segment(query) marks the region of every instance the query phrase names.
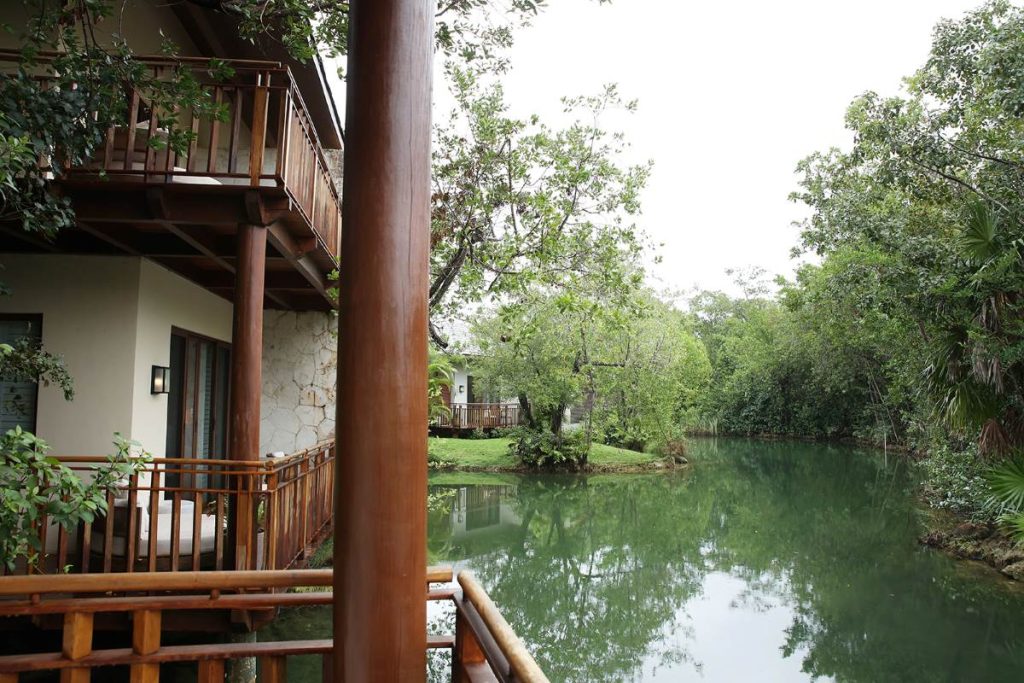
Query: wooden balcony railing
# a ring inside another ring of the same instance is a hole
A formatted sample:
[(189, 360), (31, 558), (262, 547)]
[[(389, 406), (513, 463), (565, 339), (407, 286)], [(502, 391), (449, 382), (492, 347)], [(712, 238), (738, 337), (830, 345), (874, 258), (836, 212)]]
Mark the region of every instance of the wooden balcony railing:
[(519, 404), (478, 403), (454, 404), (450, 406), (450, 411), (434, 419), (432, 426), (451, 429), (485, 429), (517, 426), (521, 424), (521, 412)]
[[(69, 176), (106, 176), (112, 179), (144, 182), (282, 189), (330, 255), (337, 258), (340, 247), (340, 201), (319, 139), (300, 92), (288, 68), (277, 62), (246, 60), (225, 60), (233, 74), (215, 79), (208, 59), (190, 58), (137, 57), (158, 81), (179, 69), (188, 70), (211, 101), (227, 110), (226, 122), (202, 117), (191, 107), (179, 107), (173, 112), (160, 111), (146, 93), (132, 88), (125, 93), (126, 121), (108, 130), (103, 148), (86, 166), (65, 169)], [(166, 145), (172, 133), (167, 122), (172, 120), (176, 132), (189, 131), (193, 138), (186, 151), (177, 153)], [(17, 50), (0, 50), (0, 70), (13, 68), (21, 56)], [(43, 71), (38, 79), (48, 81)], [(45, 70), (46, 56), (40, 61)]]
[[(332, 585), (332, 570), (295, 570), (291, 571), (189, 572), (174, 574), (136, 574), (128, 576), (44, 576), (0, 577), (0, 618), (57, 615), (63, 618), (62, 649), (54, 652), (5, 654), (0, 657), (0, 683), (17, 683), (20, 675), (46, 671), (62, 671), (62, 681), (89, 681), (94, 669), (101, 669), (105, 680), (116, 674), (112, 667), (129, 670), (131, 681), (158, 681), (162, 663), (194, 663), (198, 683), (224, 682), (226, 661), (254, 657), (260, 661), (258, 680), (262, 683), (282, 683), (287, 680), (288, 657), (298, 655), (320, 655), (326, 682), (331, 679), (333, 639), (199, 645), (164, 645), (161, 641), (163, 616), (173, 611), (247, 610), (332, 604), (335, 595), (328, 591), (286, 592), (282, 589)], [(425, 597), (428, 601), (452, 601), (456, 610), (455, 634), (427, 636), (427, 648), (452, 649), (452, 682), (473, 683), (486, 681), (546, 683), (548, 679), (482, 588), (467, 571), (457, 577), (460, 588), (430, 588), (431, 584), (451, 582), (451, 569), (437, 568), (427, 570)], [(93, 649), (93, 629), (96, 615), (131, 615), (131, 648)]]
[[(75, 529), (66, 529), (41, 516), (37, 526), (41, 548), (45, 551), (35, 565), (22, 558), (13, 574), (46, 573), (174, 572), (234, 569), (240, 567), (260, 569), (287, 569), (303, 562), (332, 526), (335, 452), (333, 441), (281, 458), (253, 461), (168, 458), (156, 458), (129, 479), (118, 493), (108, 493), (107, 514)], [(65, 465), (85, 478), (98, 463), (106, 462), (104, 457), (58, 457)], [(231, 557), (238, 545), (250, 549), (248, 558)]]

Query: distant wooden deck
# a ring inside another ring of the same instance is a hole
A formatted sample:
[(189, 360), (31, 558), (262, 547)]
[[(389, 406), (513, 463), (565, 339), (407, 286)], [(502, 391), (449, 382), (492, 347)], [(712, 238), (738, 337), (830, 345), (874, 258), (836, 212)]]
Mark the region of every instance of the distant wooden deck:
[(431, 423), (431, 428), (440, 432), (451, 432), (468, 431), (479, 429), (484, 430), (519, 426), (522, 422), (522, 412), (519, 404), (479, 403), (468, 403), (464, 404), (451, 404), (448, 412), (434, 419)]

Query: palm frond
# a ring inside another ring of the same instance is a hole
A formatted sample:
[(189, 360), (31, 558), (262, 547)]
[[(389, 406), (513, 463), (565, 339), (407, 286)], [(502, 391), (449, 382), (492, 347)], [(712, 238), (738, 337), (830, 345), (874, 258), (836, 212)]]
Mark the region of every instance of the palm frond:
[(994, 501), (998, 503), (1003, 510), (1011, 514), (1019, 514), (1024, 515), (1024, 458), (1019, 458), (1008, 460), (995, 466), (987, 472), (986, 477)]
[(1000, 522), (1011, 538), (1019, 544), (1024, 542), (1024, 513), (1016, 513), (1012, 514), (1005, 514), (1000, 517)]
[(975, 201), (968, 205), (968, 217), (966, 225), (961, 236), (961, 245), (967, 255), (972, 258), (983, 261), (991, 257), (996, 252), (996, 241), (998, 230), (998, 217), (985, 202)]
[(961, 431), (966, 431), (976, 427), (995, 417), (998, 406), (994, 396), (989, 388), (969, 379), (947, 386), (945, 391), (940, 395), (938, 407), (942, 418), (954, 429)]

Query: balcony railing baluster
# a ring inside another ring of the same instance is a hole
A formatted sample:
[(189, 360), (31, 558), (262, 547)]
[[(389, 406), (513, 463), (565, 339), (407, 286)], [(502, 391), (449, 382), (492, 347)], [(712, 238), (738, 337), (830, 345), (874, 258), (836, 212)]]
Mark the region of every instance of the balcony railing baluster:
[[(225, 566), (228, 508), (248, 502), (252, 510), (247, 531), (253, 540), (262, 539), (257, 568), (284, 569), (300, 565), (331, 528), (333, 504), (334, 442), (327, 442), (283, 458), (253, 461), (171, 458), (157, 458), (131, 477), (119, 494), (107, 494), (108, 513), (68, 531), (41, 518), (36, 529), (43, 552), (35, 568), (44, 573), (66, 570), (75, 573), (194, 571), (231, 568)], [(84, 477), (106, 457), (57, 457), (65, 465)], [(231, 487), (237, 477), (247, 483), (242, 493)], [(27, 558), (20, 558), (18, 574), (31, 568)]]

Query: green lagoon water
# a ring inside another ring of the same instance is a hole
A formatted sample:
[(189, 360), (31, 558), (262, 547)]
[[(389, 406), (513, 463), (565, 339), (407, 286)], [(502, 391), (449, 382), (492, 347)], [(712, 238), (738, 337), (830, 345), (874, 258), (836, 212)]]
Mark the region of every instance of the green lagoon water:
[[(990, 570), (953, 560), (918, 545), (922, 512), (915, 504), (906, 461), (870, 451), (810, 444), (711, 439), (691, 442), (691, 466), (684, 470), (650, 475), (532, 476), (443, 473), (431, 477), (428, 549), (430, 561), (473, 570), (553, 681), (887, 681), (1024, 681), (1024, 590)], [(330, 634), (329, 612), (310, 609), (283, 615), (263, 637), (326, 637)], [(292, 680), (316, 679), (296, 661)], [(440, 631), (446, 615), (435, 610), (431, 617)]]

